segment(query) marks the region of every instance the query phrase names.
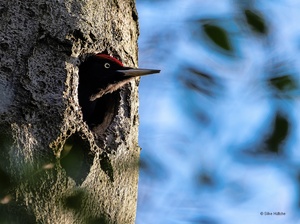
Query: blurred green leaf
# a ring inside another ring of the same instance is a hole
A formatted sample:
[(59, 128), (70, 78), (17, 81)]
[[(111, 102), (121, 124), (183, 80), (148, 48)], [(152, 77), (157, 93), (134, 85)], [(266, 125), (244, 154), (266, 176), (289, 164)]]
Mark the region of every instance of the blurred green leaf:
[(11, 179), (9, 175), (7, 173), (1, 169), (0, 170), (0, 197), (2, 197), (6, 194), (3, 195), (3, 193), (9, 190), (12, 186)]
[(197, 76), (198, 78), (206, 80), (209, 83), (214, 84), (215, 82), (215, 81), (212, 75), (207, 73), (205, 73), (196, 69), (192, 67), (188, 67), (187, 70), (190, 73)]
[(218, 26), (209, 24), (204, 24), (203, 27), (205, 33), (211, 41), (219, 47), (227, 51), (233, 51), (231, 44), (226, 31), (222, 28)]
[(298, 88), (296, 81), (295, 81), (291, 75), (283, 75), (283, 76), (272, 78), (269, 80), (270, 84), (278, 90), (282, 92), (285, 92), (294, 90)]
[(223, 89), (222, 83), (220, 79), (217, 76), (207, 72), (203, 72), (203, 71), (193, 67), (189, 66), (187, 67), (182, 67), (181, 71), (184, 75), (180, 75), (180, 80), (184, 85), (187, 88), (204, 96), (204, 95), (210, 97), (218, 97), (222, 91)]
[(87, 220), (86, 221), (87, 224), (109, 224), (110, 222), (108, 218), (103, 214), (102, 216), (96, 218), (92, 218)]
[(280, 146), (283, 141), (287, 138), (289, 131), (289, 123), (285, 116), (284, 116), (279, 113), (278, 113), (275, 118), (275, 120), (273, 130), (269, 137), (268, 137), (266, 141), (268, 148), (269, 151), (272, 152), (278, 153), (280, 150)]
[(192, 80), (187, 79), (183, 79), (185, 80), (182, 80), (186, 87), (190, 89), (191, 90), (204, 94), (209, 96), (213, 96), (212, 95), (211, 91), (208, 90), (204, 87), (200, 85), (199, 85)]
[(256, 32), (256, 33), (263, 34), (267, 34), (267, 28), (265, 22), (265, 21), (262, 16), (255, 12), (251, 10), (247, 9), (245, 11), (244, 9), (244, 14), (245, 14), (248, 25), (252, 28), (252, 30)]
[(73, 194), (65, 198), (64, 203), (65, 207), (70, 209), (77, 210), (77, 211), (81, 210), (83, 201), (84, 198), (86, 193), (85, 191), (81, 189), (78, 189), (74, 191)]

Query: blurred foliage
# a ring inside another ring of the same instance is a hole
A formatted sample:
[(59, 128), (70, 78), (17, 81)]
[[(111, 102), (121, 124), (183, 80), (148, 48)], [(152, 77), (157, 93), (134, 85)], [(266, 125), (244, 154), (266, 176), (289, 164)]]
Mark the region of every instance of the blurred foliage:
[(254, 32), (265, 35), (268, 33), (267, 27), (264, 19), (260, 13), (253, 11), (249, 9), (245, 9), (244, 12), (246, 19), (247, 22)]
[(269, 79), (269, 83), (278, 91), (280, 92), (287, 93), (291, 92), (291, 91), (299, 89), (299, 86), (298, 86), (296, 81), (293, 76), (289, 75), (282, 75), (284, 76), (274, 77)]
[[(216, 46), (228, 52), (233, 52), (234, 50), (239, 48), (234, 40), (238, 36), (241, 38), (244, 34), (247, 38), (251, 38), (244, 27), (249, 27), (253, 32), (253, 38), (255, 34), (267, 36), (269, 33), (269, 28), (263, 14), (248, 4), (248, 8), (244, 8), (245, 5), (240, 7), (237, 18), (243, 15), (245, 19), (239, 19), (235, 20), (236, 17), (220, 19), (221, 18), (202, 18), (196, 21), (201, 23), (206, 37)], [(186, 87), (191, 90), (207, 96), (212, 96), (216, 91), (220, 90), (218, 82), (220, 82), (216, 75), (204, 73), (201, 69), (194, 67), (190, 67), (184, 70), (183, 76), (181, 76), (181, 80)], [(282, 96), (286, 97), (291, 96), (293, 91), (299, 91), (299, 85), (297, 80), (294, 75), (284, 74), (282, 68), (278, 68), (278, 65), (273, 63), (267, 64), (267, 62), (264, 69), (268, 68), (273, 71), (270, 78), (266, 79), (266, 81), (275, 91), (275, 96)], [(287, 139), (290, 132), (290, 126), (288, 119), (289, 114), (285, 114), (277, 113), (275, 117), (273, 127), (269, 128), (270, 132), (265, 142), (267, 146), (267, 151), (278, 153), (283, 150), (283, 142)], [(234, 28), (233, 27), (236, 20), (238, 29), (237, 32), (233, 32)], [(270, 51), (269, 45), (265, 45), (265, 52)], [(221, 56), (223, 56), (223, 52), (218, 50), (214, 51)], [(207, 40), (203, 39), (202, 44), (207, 45)], [(226, 26), (226, 30), (224, 24), (231, 24), (230, 26)]]
[(79, 217), (81, 219), (81, 223), (92, 224), (106, 224), (111, 223), (109, 218), (107, 218), (105, 214), (98, 215), (100, 216), (98, 217), (90, 217), (90, 216), (89, 212), (88, 212), (83, 209), (86, 209), (84, 204), (86, 199), (87, 200), (94, 200), (87, 194), (89, 193), (85, 190), (80, 188), (75, 188), (72, 193), (64, 198), (63, 199), (63, 204), (65, 209), (69, 209), (73, 211), (74, 213), (81, 214)]
[[(8, 164), (0, 163), (0, 224), (13, 223), (22, 223), (27, 224), (36, 223), (36, 215), (32, 213), (28, 206), (24, 204), (20, 199), (16, 200), (15, 197), (16, 190), (21, 186), (25, 186), (33, 192), (33, 196), (41, 194), (46, 197), (52, 196), (51, 191), (51, 186), (47, 186), (47, 184), (52, 184), (52, 182), (45, 182), (50, 176), (55, 177), (60, 169), (59, 163), (66, 172), (67, 176), (71, 178), (79, 185), (83, 182), (89, 172), (91, 165), (93, 161), (92, 157), (88, 155), (89, 149), (87, 144), (88, 143), (81, 139), (79, 135), (75, 133), (67, 139), (62, 152), (62, 156), (61, 160), (53, 161), (53, 154), (48, 159), (48, 163), (41, 166), (36, 164), (27, 164), (20, 168), (22, 172), (18, 174), (18, 177), (5, 171), (1, 167)], [(104, 214), (97, 217), (92, 217), (87, 211), (83, 210), (85, 205), (86, 200), (92, 201), (94, 200), (86, 190), (78, 187), (73, 189), (71, 193), (67, 193), (66, 197), (61, 198), (64, 208), (72, 211), (77, 214), (80, 214), (81, 223), (94, 224), (106, 224), (111, 222)], [(1, 154), (2, 158), (6, 157), (3, 149), (4, 144), (1, 144), (2, 148)], [(109, 167), (109, 162), (106, 162), (105, 166)], [(12, 147), (5, 144), (5, 148)], [(102, 161), (101, 167), (104, 166)], [(0, 136), (2, 140), (4, 139)]]
[[(251, 1), (224, 1), (204, 4), (200, 6), (199, 1), (186, 1), (183, 8), (181, 1), (174, 1), (178, 9), (173, 8), (169, 11), (165, 4), (166, 16), (160, 16), (172, 22), (150, 31), (150, 37), (155, 37), (156, 42), (151, 47), (155, 56), (161, 54), (161, 48), (166, 48), (168, 52), (164, 65), (166, 76), (173, 76), (174, 87), (167, 97), (171, 104), (171, 112), (175, 109), (179, 110), (178, 124), (164, 123), (169, 129), (157, 128), (159, 134), (174, 135), (171, 141), (165, 140), (163, 146), (157, 150), (166, 160), (166, 167), (170, 167), (170, 177), (174, 173), (179, 174), (173, 179), (166, 177), (173, 181), (163, 193), (167, 195), (161, 207), (169, 206), (171, 216), (181, 219), (182, 223), (188, 222), (186, 217), (197, 216), (193, 214), (177, 216), (176, 211), (198, 212), (208, 214), (208, 219), (190, 219), (192, 223), (221, 223), (228, 220), (233, 223), (241, 223), (242, 217), (257, 211), (257, 202), (261, 202), (263, 209), (274, 207), (273, 199), (282, 194), (286, 196), (285, 201), (279, 207), (286, 209), (293, 207), (293, 199), (299, 195), (293, 184), (299, 181), (294, 174), (298, 172), (299, 162), (297, 147), (299, 130), (297, 110), (299, 106), (299, 68), (297, 56), (299, 52), (299, 39), (297, 35), (298, 30), (296, 24), (290, 19), (295, 17), (294, 3), (281, 1), (272, 2), (249, 0)], [(148, 197), (155, 200), (158, 196), (149, 196), (154, 180), (159, 189), (165, 182), (157, 178), (164, 167), (164, 160), (157, 165), (148, 156), (144, 166), (147, 177), (143, 177), (146, 181), (144, 203), (148, 204)], [(244, 213), (228, 215), (235, 210), (242, 202), (245, 208), (237, 208)], [(219, 210), (226, 219), (211, 213), (211, 208)], [(186, 135), (185, 144), (178, 144), (180, 135)], [(169, 32), (171, 39), (163, 39), (161, 33)], [(203, 114), (208, 122), (198, 119), (198, 114)], [(175, 156), (169, 156), (167, 150), (174, 151)], [(181, 12), (183, 20), (175, 16)], [(290, 10), (291, 16), (282, 15)], [(174, 126), (179, 129), (178, 133), (173, 131)], [(281, 185), (282, 176), (287, 180)], [(154, 58), (155, 63), (164, 63)], [(161, 169), (150, 169), (154, 165)], [(203, 209), (208, 203), (212, 207)], [(178, 186), (184, 181), (185, 187)], [(176, 144), (181, 145), (176, 148), (171, 147)], [(238, 218), (234, 221), (227, 217)], [(171, 196), (180, 195), (175, 199)], [(158, 206), (155, 202), (154, 211)], [(152, 193), (157, 194), (156, 188)], [(157, 145), (160, 147), (160, 138)], [(163, 84), (158, 87), (164, 88)]]
[(289, 131), (290, 130), (289, 123), (286, 117), (286, 116), (283, 115), (279, 113), (277, 113), (275, 118), (273, 127), (271, 128), (271, 132), (268, 138), (266, 139), (267, 149), (270, 152), (278, 153), (282, 152), (282, 148), (283, 148), (282, 144), (287, 137), (288, 137)]
[(11, 145), (13, 141), (11, 137), (6, 134), (8, 133), (1, 133), (0, 136), (0, 187), (0, 203), (2, 204), (6, 204), (10, 202), (11, 200), (11, 192), (15, 185), (15, 178), (10, 174), (8, 154), (9, 152), (9, 148)]
[(240, 8), (240, 12), (236, 16), (220, 18), (217, 17), (193, 19), (194, 22), (192, 23), (194, 27), (199, 27), (199, 23), (204, 36), (199, 35), (199, 30), (192, 28), (193, 29), (192, 33), (198, 34), (195, 37), (203, 43), (207, 45), (215, 46), (214, 50), (218, 53), (224, 54), (231, 56), (236, 56), (236, 55), (240, 49), (240, 46), (238, 46), (239, 40), (237, 40), (241, 38), (245, 35), (249, 35), (246, 31), (245, 27), (249, 27), (253, 32), (253, 34), (257, 34), (267, 36), (268, 34), (268, 24), (264, 18), (263, 14), (256, 10), (249, 8), (244, 9)]
[(229, 52), (233, 51), (232, 45), (227, 33), (225, 29), (216, 25), (210, 24), (204, 24), (203, 27), (203, 29), (208, 38), (215, 44), (219, 47), (226, 51), (230, 51)]
[(83, 206), (83, 201), (86, 196), (86, 192), (82, 189), (75, 189), (71, 195), (66, 197), (64, 200), (64, 205), (65, 207), (76, 211), (77, 210), (81, 210), (81, 209)]
[(0, 204), (0, 224), (33, 224), (37, 223), (36, 220), (35, 214), (25, 206), (24, 205), (13, 200), (10, 203), (6, 204)]
[(6, 172), (1, 169), (0, 170), (0, 199), (6, 196), (8, 192), (12, 187), (12, 182), (10, 177)]
[(181, 75), (180, 78), (184, 85), (188, 88), (201, 94), (203, 94), (210, 97), (216, 97), (217, 95), (218, 90), (220, 90), (222, 86), (219, 81), (219, 79), (215, 76), (211, 74), (207, 73), (205, 73), (191, 66), (187, 67), (183, 67), (182, 71), (184, 75)]

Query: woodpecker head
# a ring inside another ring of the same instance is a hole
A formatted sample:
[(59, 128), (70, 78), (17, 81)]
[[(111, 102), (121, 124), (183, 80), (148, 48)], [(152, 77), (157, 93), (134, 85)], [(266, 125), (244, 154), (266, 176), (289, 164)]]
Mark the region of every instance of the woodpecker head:
[(104, 54), (97, 54), (90, 57), (84, 62), (80, 68), (80, 76), (79, 85), (84, 86), (89, 89), (85, 91), (89, 91), (91, 95), (88, 100), (93, 101), (108, 93), (110, 93), (120, 88), (130, 81), (135, 77), (158, 73), (161, 71), (159, 70), (147, 69), (143, 69), (127, 67), (123, 66), (122, 62), (108, 55)]
[(145, 69), (127, 67), (123, 66), (122, 62), (108, 55), (104, 54), (97, 54), (87, 58), (79, 67), (79, 85), (78, 89), (79, 103), (82, 108), (83, 115), (83, 119), (89, 123), (89, 120), (96, 120), (95, 110), (99, 111), (97, 104), (101, 103), (99, 99), (106, 94), (111, 93), (120, 88), (129, 82), (136, 77), (152, 74), (161, 72), (159, 71), (161, 70)]

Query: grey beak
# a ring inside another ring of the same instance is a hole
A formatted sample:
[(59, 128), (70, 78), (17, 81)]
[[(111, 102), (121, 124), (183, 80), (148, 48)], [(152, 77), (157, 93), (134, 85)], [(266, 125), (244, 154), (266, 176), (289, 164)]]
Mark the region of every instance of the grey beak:
[(124, 76), (131, 77), (135, 77), (148, 75), (158, 73), (160, 73), (160, 70), (149, 69), (133, 68), (129, 68), (131, 69), (122, 70), (118, 70), (116, 71), (124, 74)]

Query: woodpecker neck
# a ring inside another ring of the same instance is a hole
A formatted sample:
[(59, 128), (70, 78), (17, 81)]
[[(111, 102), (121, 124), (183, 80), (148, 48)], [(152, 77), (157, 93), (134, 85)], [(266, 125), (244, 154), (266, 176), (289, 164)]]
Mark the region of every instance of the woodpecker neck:
[(90, 101), (94, 101), (99, 98), (106, 94), (111, 93), (119, 89), (128, 83), (135, 78), (130, 78), (125, 80), (124, 80), (114, 84), (109, 84), (105, 89), (101, 89), (96, 93), (91, 95), (89, 99)]

